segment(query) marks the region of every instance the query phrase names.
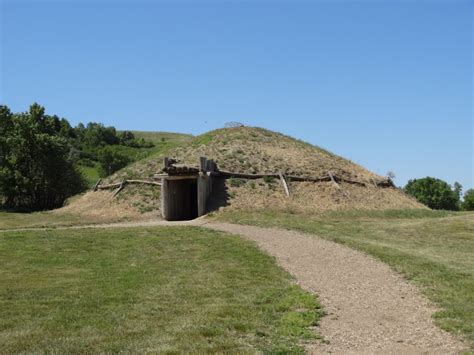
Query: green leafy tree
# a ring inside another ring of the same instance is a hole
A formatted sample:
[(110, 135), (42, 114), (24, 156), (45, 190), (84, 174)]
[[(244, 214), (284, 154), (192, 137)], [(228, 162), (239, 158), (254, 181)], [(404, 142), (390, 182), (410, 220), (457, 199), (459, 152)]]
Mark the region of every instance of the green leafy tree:
[(119, 134), (120, 144), (126, 146), (136, 148), (151, 148), (155, 146), (152, 142), (144, 140), (143, 138), (137, 139), (133, 133), (134, 132), (128, 131), (124, 131)]
[(135, 139), (135, 135), (130, 131), (124, 131), (119, 134), (120, 143), (123, 144), (129, 141), (131, 141)]
[(82, 135), (84, 143), (90, 146), (94, 147), (108, 145), (115, 145), (120, 143), (120, 139), (117, 135), (116, 129), (113, 127), (106, 127), (102, 124), (92, 122), (87, 124), (86, 128), (84, 130)]
[(91, 122), (86, 125), (80, 123), (73, 128), (68, 121), (55, 115), (46, 115), (44, 107), (36, 103), (30, 106), (28, 112), (14, 114), (5, 106), (0, 106), (0, 205), (11, 207), (21, 207), (39, 209), (56, 207), (61, 205), (66, 197), (81, 190), (84, 186), (75, 165), (94, 167), (99, 167), (103, 176), (109, 175), (132, 161), (144, 156), (145, 150), (154, 146), (152, 142), (136, 138), (132, 131), (118, 133), (114, 127), (106, 127), (102, 124)]
[(100, 175), (103, 177), (107, 176), (124, 167), (131, 162), (131, 159), (127, 156), (117, 151), (114, 147), (110, 146), (106, 146), (100, 150), (99, 155), (100, 171)]
[(14, 161), (10, 155), (11, 147), (9, 143), (14, 126), (13, 119), (13, 115), (7, 106), (0, 106), (0, 204), (2, 196), (3, 195), (13, 190), (15, 181), (14, 171), (12, 169), (12, 165)]
[(464, 196), (464, 200), (462, 204), (462, 209), (468, 211), (474, 211), (474, 189), (469, 189), (465, 192)]
[(404, 188), (404, 191), (408, 194), (416, 198), (420, 202), (433, 209), (454, 210), (459, 210), (460, 206), (460, 194), (462, 187), (459, 183), (454, 183), (454, 189), (445, 181), (431, 177), (427, 177), (423, 178), (410, 180)]
[(61, 127), (55, 124), (61, 121), (46, 115), (43, 107), (37, 104), (32, 104), (28, 112), (13, 115), (6, 106), (0, 106), (0, 200), (4, 206), (11, 208), (48, 209), (62, 206), (65, 199), (80, 191), (84, 188), (84, 183), (81, 175), (75, 167), (70, 155), (71, 147), (68, 143), (67, 139), (59, 134)]

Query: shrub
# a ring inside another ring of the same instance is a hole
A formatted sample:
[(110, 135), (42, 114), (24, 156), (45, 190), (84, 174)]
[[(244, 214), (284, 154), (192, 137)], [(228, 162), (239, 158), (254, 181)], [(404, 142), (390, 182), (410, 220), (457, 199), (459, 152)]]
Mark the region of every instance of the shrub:
[(99, 151), (99, 156), (98, 156), (100, 167), (100, 175), (103, 177), (110, 175), (116, 171), (126, 166), (131, 160), (129, 157), (121, 153), (111, 146), (106, 146)]
[(239, 187), (244, 185), (245, 184), (245, 180), (240, 178), (229, 178), (229, 185), (232, 187)]
[[(154, 147), (154, 146), (153, 142), (149, 141), (144, 140), (146, 139), (140, 138), (131, 138), (129, 139), (121, 139), (121, 144), (125, 146), (136, 148), (150, 148)], [(127, 132), (126, 130), (124, 133)]]
[(116, 129), (113, 127), (106, 127), (102, 124), (99, 123), (89, 122), (82, 132), (81, 136), (83, 142), (89, 146), (94, 147), (105, 145), (114, 145), (120, 143), (120, 139), (117, 135)]
[(264, 176), (263, 179), (265, 183), (269, 184), (273, 184), (275, 182), (275, 178), (272, 176)]
[(124, 131), (119, 134), (119, 139), (121, 144), (125, 144), (127, 142), (135, 139), (135, 135), (130, 131)]

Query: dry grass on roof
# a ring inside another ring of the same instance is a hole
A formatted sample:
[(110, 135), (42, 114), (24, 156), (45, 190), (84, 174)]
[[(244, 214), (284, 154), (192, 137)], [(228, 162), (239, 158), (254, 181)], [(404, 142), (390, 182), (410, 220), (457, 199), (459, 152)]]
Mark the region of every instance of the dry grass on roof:
[[(381, 177), (354, 163), (320, 148), (284, 135), (259, 128), (251, 127), (238, 127), (215, 130), (197, 137), (188, 144), (184, 144), (167, 152), (167, 156), (178, 159), (182, 164), (197, 166), (200, 156), (205, 156), (216, 161), (220, 169), (236, 172), (247, 173), (275, 173), (281, 171), (285, 174), (290, 175), (318, 177), (326, 174), (329, 170), (339, 176), (364, 181), (369, 181), (373, 178), (377, 179)], [(114, 181), (123, 177), (127, 178), (150, 177), (155, 173), (161, 170), (163, 155), (158, 155), (138, 162), (113, 175), (109, 179)]]
[[(341, 189), (337, 189), (331, 182), (312, 183), (290, 182), (291, 198), (286, 197), (278, 181), (257, 180), (253, 181), (235, 179), (227, 181), (225, 185), (225, 196), (218, 196), (220, 201), (224, 201), (227, 209), (277, 208), (290, 211), (314, 213), (318, 211), (360, 209), (377, 210), (426, 208), (395, 188), (377, 188), (371, 184), (372, 179), (379, 180), (383, 178), (350, 161), (318, 147), (282, 134), (255, 127), (238, 127), (215, 130), (196, 137), (159, 155), (152, 156), (124, 168), (106, 179), (103, 183), (118, 182), (124, 179), (152, 179), (154, 174), (162, 170), (164, 156), (178, 159), (182, 165), (197, 166), (201, 155), (214, 160), (220, 169), (235, 172), (257, 174), (284, 172), (283, 174), (310, 177), (320, 177), (326, 175), (329, 171), (342, 178), (368, 183), (367, 187), (341, 183)], [(86, 215), (97, 214), (119, 214), (132, 218), (147, 216), (151, 218), (158, 218), (160, 214), (159, 187), (127, 186), (115, 199), (109, 198), (96, 193), (86, 195), (68, 207)]]

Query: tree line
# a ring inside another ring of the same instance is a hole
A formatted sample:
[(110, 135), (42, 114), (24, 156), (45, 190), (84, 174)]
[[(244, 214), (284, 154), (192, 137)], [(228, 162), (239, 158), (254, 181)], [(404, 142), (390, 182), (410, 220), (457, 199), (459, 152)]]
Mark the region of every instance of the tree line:
[(454, 211), (465, 210), (469, 211), (474, 210), (474, 189), (468, 189), (464, 195), (463, 200), (461, 200), (462, 185), (456, 182), (452, 186), (443, 180), (431, 177), (425, 177), (425, 178), (409, 180), (403, 190), (409, 195), (415, 197), (418, 201), (432, 209), (443, 210), (452, 210)]
[[(86, 189), (86, 183), (77, 166), (100, 166), (101, 175), (106, 176), (125, 166), (132, 161), (131, 154), (126, 154), (128, 148), (152, 148), (154, 143), (136, 138), (131, 131), (118, 132), (114, 127), (106, 127), (102, 124), (91, 122), (86, 125), (80, 124), (73, 128), (67, 119), (45, 114), (45, 108), (34, 102), (27, 112), (14, 113), (6, 106), (0, 104), (0, 205), (9, 208), (36, 210), (57, 208), (62, 206), (67, 198)], [(456, 182), (452, 188), (447, 182), (431, 177), (410, 180), (403, 189), (408, 194), (432, 209), (457, 210), (474, 210), (474, 189), (467, 190), (461, 201), (461, 185)]]
[(129, 131), (119, 132), (113, 127), (106, 127), (102, 124), (92, 122), (85, 125), (80, 123), (74, 128), (67, 119), (45, 114), (45, 108), (34, 102), (27, 112), (13, 113), (6, 105), (0, 105), (0, 204), (7, 208), (32, 209), (48, 209), (60, 207), (67, 198), (82, 191), (87, 187), (78, 166), (99, 166), (101, 175), (106, 176), (130, 163), (131, 159), (129, 155), (122, 153), (124, 147), (139, 148), (152, 148), (153, 143), (137, 138)]

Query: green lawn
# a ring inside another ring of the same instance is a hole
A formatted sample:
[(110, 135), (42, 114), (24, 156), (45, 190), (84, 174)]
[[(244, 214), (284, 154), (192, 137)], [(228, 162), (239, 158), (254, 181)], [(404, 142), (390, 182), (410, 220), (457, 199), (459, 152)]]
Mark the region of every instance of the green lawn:
[(274, 259), (260, 252), (253, 244), (238, 237), (198, 228), (174, 227), (170, 228), (139, 228), (104, 230), (85, 229), (61, 231), (57, 230), (26, 232), (0, 232), (0, 341), (2, 353), (62, 353), (161, 352), (165, 353), (248, 352), (302, 352), (301, 342), (316, 337), (309, 327), (315, 325), (321, 314), (317, 300), (294, 284), (290, 276), (275, 264)]
[(0, 211), (0, 230), (7, 229), (13, 229), (33, 227), (50, 227), (54, 228), (55, 226), (72, 225), (80, 222), (83, 218), (72, 215), (65, 215), (48, 212), (22, 213)]
[(428, 211), (336, 212), (323, 214), (316, 216), (279, 213), (267, 210), (247, 212), (227, 212), (217, 215), (218, 219), (239, 223), (286, 228), (297, 230), (320, 236), (366, 252), (384, 261), (418, 285), (425, 294), (443, 309), (434, 315), (437, 324), (447, 330), (462, 336), (474, 346), (474, 213), (455, 213)]
[(135, 148), (120, 146), (121, 153), (127, 155), (134, 161), (138, 161), (154, 155), (159, 155), (163, 154), (167, 151), (190, 141), (194, 138), (192, 135), (178, 133), (166, 132), (133, 131), (132, 131), (136, 138), (142, 138), (153, 143), (155, 147), (149, 148)]
[[(51, 228), (94, 224), (120, 222), (128, 221), (129, 218), (118, 217), (88, 216), (85, 218), (81, 215), (69, 213), (52, 211), (48, 211), (24, 213), (3, 211), (0, 210), (0, 230), (10, 229), (33, 228)], [(79, 196), (75, 196), (74, 198), (79, 198)]]
[(132, 131), (136, 138), (142, 138), (148, 141), (155, 143), (160, 143), (169, 141), (176, 142), (188, 142), (194, 138), (194, 136), (187, 134), (169, 132), (151, 131)]
[[(162, 154), (168, 150), (190, 141), (194, 138), (192, 135), (178, 133), (166, 132), (133, 131), (136, 138), (142, 138), (148, 141), (153, 142), (154, 146), (150, 148), (138, 148), (120, 145), (114, 146), (114, 149), (120, 153), (128, 157), (132, 163), (144, 159), (153, 155), (158, 155)], [(88, 166), (80, 165), (79, 168), (85, 178), (88, 185), (92, 186), (96, 183), (100, 176), (99, 163), (96, 163), (96, 166)]]

